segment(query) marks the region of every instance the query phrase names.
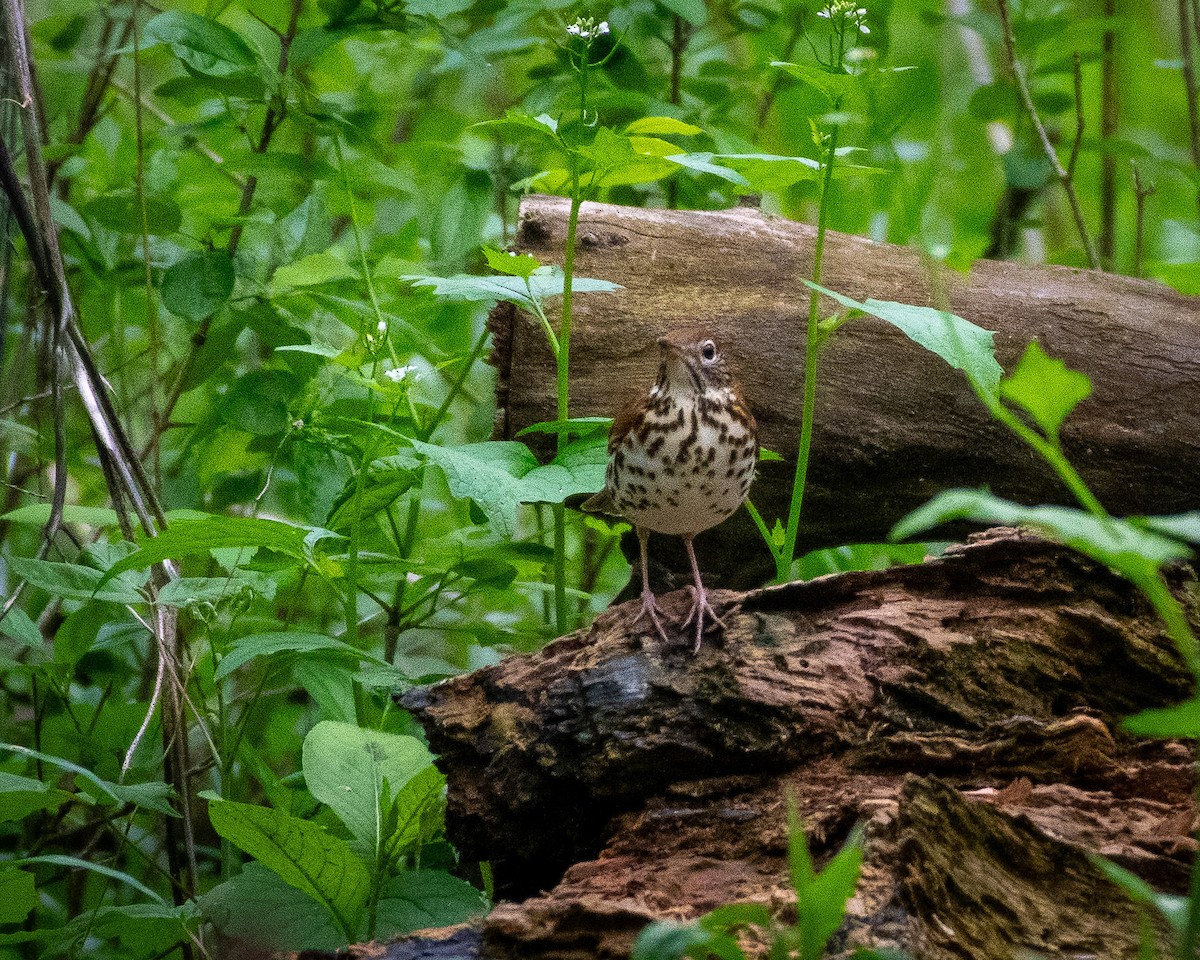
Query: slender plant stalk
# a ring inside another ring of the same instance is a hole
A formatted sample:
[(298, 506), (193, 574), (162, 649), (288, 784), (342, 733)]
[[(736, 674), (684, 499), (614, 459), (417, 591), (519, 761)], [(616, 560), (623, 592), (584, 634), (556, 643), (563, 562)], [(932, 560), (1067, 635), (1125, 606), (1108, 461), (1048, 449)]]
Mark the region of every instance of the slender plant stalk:
[(1092, 269), (1100, 269), (1100, 262), (1086, 225), (1072, 179), (1060, 161), (1034, 103), (1023, 71), (1016, 58), (1015, 43), (1008, 0), (997, 0), (1000, 14), (1007, 61), (1015, 79), (1021, 102), (1037, 134), (1043, 150), (1066, 194), (1076, 227), (1084, 247), (1088, 262)]
[[(1115, 263), (1116, 178), (1116, 157), (1108, 150), (1101, 153), (1100, 164), (1100, 229), (1098, 239), (1099, 253), (1104, 270), (1113, 270)], [(1118, 130), (1119, 102), (1116, 78), (1115, 31), (1110, 28), (1104, 32), (1102, 40), (1101, 81), (1101, 136), (1106, 142), (1116, 137)], [(1106, 17), (1114, 17), (1116, 13), (1116, 0), (1104, 0), (1104, 13)]]
[[(799, 523), (809, 464), (815, 408), (818, 351), (821, 338), (819, 323), (819, 293), (810, 289), (809, 307), (806, 340), (804, 391), (801, 430), (784, 543), (775, 554), (777, 581), (782, 582), (789, 577), (795, 554)], [(834, 126), (829, 136), (818, 216), (817, 233), (815, 243), (812, 282), (821, 283), (824, 244), (827, 227), (832, 176), (836, 155), (839, 127)]]

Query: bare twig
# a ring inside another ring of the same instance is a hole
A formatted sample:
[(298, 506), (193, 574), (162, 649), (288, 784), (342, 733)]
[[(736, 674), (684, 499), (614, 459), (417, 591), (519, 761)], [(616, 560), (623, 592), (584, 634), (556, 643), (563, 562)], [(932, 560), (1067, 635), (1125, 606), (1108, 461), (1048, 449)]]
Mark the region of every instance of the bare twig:
[(1154, 185), (1144, 186), (1136, 162), (1131, 161), (1131, 168), (1135, 194), (1136, 208), (1136, 225), (1133, 275), (1140, 278), (1143, 274), (1144, 234), (1144, 214), (1146, 198), (1154, 193), (1156, 189)]
[[(1100, 160), (1100, 228), (1098, 238), (1099, 251), (1102, 264), (1107, 271), (1113, 269), (1115, 262), (1116, 182), (1116, 156), (1108, 149), (1102, 149)], [(1115, 31), (1110, 28), (1105, 30), (1102, 41), (1101, 84), (1101, 136), (1105, 145), (1117, 135), (1119, 111), (1118, 91), (1116, 79)], [(1116, 0), (1104, 0), (1104, 15), (1112, 18), (1116, 13)]]
[(1043, 150), (1066, 194), (1079, 235), (1084, 246), (1089, 264), (1093, 269), (1099, 269), (1099, 260), (1087, 228), (1072, 180), (1062, 165), (1038, 113), (1022, 68), (1016, 58), (1015, 43), (1008, 0), (998, 0), (1007, 60), (1015, 79), (1022, 104), (1032, 123), (1042, 145)]
[[(1190, 151), (1194, 165), (1200, 170), (1200, 105), (1193, 51), (1193, 34), (1192, 16), (1187, 0), (1178, 0), (1181, 55), (1183, 68), (1182, 70), (1188, 107)], [(1200, 206), (1200, 189), (1197, 189), (1197, 202)], [(1200, 24), (1196, 24), (1195, 29), (1200, 33)]]
[(1085, 120), (1083, 106), (1081, 55), (1077, 50), (1073, 55), (1073, 74), (1074, 96), (1076, 119), (1076, 131), (1066, 170), (1068, 178), (1073, 180), (1085, 126)]

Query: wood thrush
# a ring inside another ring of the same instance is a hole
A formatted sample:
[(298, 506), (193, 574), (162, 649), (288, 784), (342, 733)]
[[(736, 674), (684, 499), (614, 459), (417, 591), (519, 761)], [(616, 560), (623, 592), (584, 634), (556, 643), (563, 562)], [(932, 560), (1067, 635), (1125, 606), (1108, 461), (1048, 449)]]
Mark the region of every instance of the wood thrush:
[(582, 505), (586, 510), (617, 515), (633, 523), (639, 539), (642, 576), (642, 607), (634, 623), (646, 617), (663, 640), (667, 640), (658, 605), (649, 584), (647, 561), (649, 531), (682, 537), (693, 573), (693, 605), (681, 626), (695, 625), (694, 651), (699, 651), (707, 613), (715, 622), (725, 626), (709, 604), (694, 552), (693, 537), (728, 518), (745, 500), (755, 473), (759, 452), (756, 421), (741, 399), (738, 387), (715, 341), (699, 328), (680, 329), (659, 339), (660, 363), (657, 380), (647, 395), (628, 405), (614, 420), (609, 440), (605, 489)]

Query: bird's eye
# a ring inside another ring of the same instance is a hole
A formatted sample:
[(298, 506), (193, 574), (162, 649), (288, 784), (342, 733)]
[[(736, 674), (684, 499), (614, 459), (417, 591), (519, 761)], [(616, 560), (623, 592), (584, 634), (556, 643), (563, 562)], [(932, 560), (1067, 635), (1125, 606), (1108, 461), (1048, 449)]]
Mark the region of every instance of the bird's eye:
[(717, 354), (716, 347), (713, 341), (709, 340), (704, 342), (701, 348), (701, 355), (704, 360), (710, 362), (715, 360)]

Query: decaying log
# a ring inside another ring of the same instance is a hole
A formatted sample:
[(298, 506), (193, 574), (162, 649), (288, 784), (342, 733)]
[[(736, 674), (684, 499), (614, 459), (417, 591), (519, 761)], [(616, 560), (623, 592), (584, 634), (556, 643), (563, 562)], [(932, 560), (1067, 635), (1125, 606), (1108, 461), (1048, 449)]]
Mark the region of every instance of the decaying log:
[[(1064, 448), (1102, 501), (1115, 514), (1175, 513), (1200, 507), (1200, 301), (1151, 282), (1085, 270), (979, 261), (967, 276), (932, 273), (916, 251), (831, 232), (825, 248), (824, 285), (850, 296), (931, 305), (934, 282), (944, 286), (951, 310), (995, 332), (998, 358), (1010, 371), (1031, 339), (1093, 379), (1094, 392), (1067, 421)], [(765, 446), (782, 454), (787, 462), (764, 464), (751, 495), (767, 519), (786, 514), (800, 418), (807, 291), (799, 281), (810, 270), (814, 228), (743, 209), (715, 212), (650, 210), (589, 203), (582, 206), (576, 272), (624, 285), (618, 293), (577, 297), (571, 357), (571, 408), (573, 416), (613, 415), (631, 394), (651, 384), (657, 361), (656, 337), (673, 326), (706, 322), (723, 343), (759, 421)], [(801, 537), (804, 548), (881, 540), (897, 520), (944, 488), (988, 485), (994, 492), (1027, 503), (1067, 502), (1067, 494), (1045, 465), (989, 418), (960, 375), (883, 322), (867, 318), (845, 325), (822, 355), (812, 462)], [(498, 383), (497, 437), (508, 438), (530, 423), (555, 419), (555, 366), (540, 328), (510, 308), (499, 308), (492, 316)], [(719, 528), (723, 551), (699, 548), (701, 562), (732, 587), (759, 584), (770, 558), (744, 512)], [(564, 198), (525, 197), (515, 247), (546, 262), (561, 262), (567, 211)], [(663, 549), (684, 556), (676, 543), (664, 542)]]
[[(1150, 608), (1124, 580), (1070, 551), (1012, 531), (990, 533), (920, 566), (840, 576), (714, 598), (729, 627), (692, 657), (686, 637), (668, 646), (630, 625), (637, 603), (615, 607), (586, 629), (529, 654), (403, 696), (420, 721), (448, 779), (447, 833), (465, 858), (490, 861), (503, 902), (483, 924), (481, 958), (624, 957), (649, 919), (694, 917), (722, 903), (749, 900), (768, 904), (782, 920), (796, 907), (787, 883), (786, 795), (794, 796), (818, 861), (826, 860), (859, 821), (867, 827), (867, 854), (860, 886), (834, 947), (895, 945), (929, 958), (1010, 958), (1019, 947), (1047, 957), (1135, 955), (1139, 928), (1134, 908), (1087, 861), (1084, 851), (1101, 852), (1165, 890), (1184, 890), (1193, 853), (1192, 755), (1183, 744), (1134, 741), (1118, 728), (1123, 715), (1187, 697), (1191, 683)], [(1182, 570), (1171, 584), (1198, 623), (1195, 576)], [(669, 613), (682, 613), (688, 597), (683, 591), (663, 598)]]

